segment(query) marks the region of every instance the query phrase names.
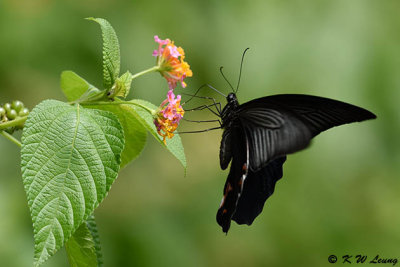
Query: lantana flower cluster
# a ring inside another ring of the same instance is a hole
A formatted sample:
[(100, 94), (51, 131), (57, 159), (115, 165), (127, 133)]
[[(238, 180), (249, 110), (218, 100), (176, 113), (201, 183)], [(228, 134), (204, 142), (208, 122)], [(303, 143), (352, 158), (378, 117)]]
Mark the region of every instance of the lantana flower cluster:
[(175, 46), (173, 41), (168, 40), (170, 39), (161, 40), (157, 35), (153, 37), (158, 44), (158, 49), (153, 51), (153, 56), (157, 57), (157, 62), (158, 70), (161, 74), (167, 81), (170, 89), (174, 89), (177, 85), (179, 81), (184, 89), (187, 84), (183, 81), (187, 77), (192, 77), (192, 72), (188, 63), (184, 61), (185, 57), (184, 50), (180, 47)]
[(154, 121), (158, 134), (163, 137), (164, 144), (166, 144), (166, 137), (171, 138), (174, 136), (174, 132), (177, 128), (184, 114), (184, 111), (181, 105), (181, 96), (179, 95), (175, 98), (173, 90), (169, 90), (167, 95), (167, 99), (162, 102), (159, 108), (160, 111), (157, 114), (157, 116)]
[(184, 114), (184, 111), (181, 105), (181, 95), (175, 96), (173, 92), (179, 82), (184, 89), (186, 86), (184, 79), (193, 75), (188, 63), (184, 61), (185, 55), (184, 50), (180, 47), (175, 46), (173, 41), (168, 40), (170, 39), (161, 40), (158, 36), (154, 36), (155, 41), (159, 44), (158, 49), (154, 50), (153, 54), (157, 59), (158, 70), (161, 74), (168, 82), (169, 90), (167, 94), (167, 97), (161, 104), (158, 111), (155, 116), (154, 121), (158, 134), (163, 137), (164, 144), (166, 144), (166, 138), (172, 138)]

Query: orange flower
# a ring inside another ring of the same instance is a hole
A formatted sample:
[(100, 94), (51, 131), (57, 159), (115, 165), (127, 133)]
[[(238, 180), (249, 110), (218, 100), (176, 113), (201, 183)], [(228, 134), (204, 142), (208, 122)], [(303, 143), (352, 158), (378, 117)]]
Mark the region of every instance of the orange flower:
[(153, 56), (157, 57), (158, 70), (161, 74), (167, 81), (170, 89), (174, 89), (179, 81), (184, 89), (187, 85), (183, 80), (187, 77), (192, 77), (193, 74), (188, 63), (184, 61), (185, 55), (184, 50), (180, 47), (175, 46), (173, 41), (168, 40), (170, 39), (161, 40), (157, 35), (153, 37), (159, 45), (158, 49), (153, 51)]
[(154, 123), (157, 129), (158, 134), (163, 137), (164, 144), (166, 144), (166, 139), (167, 137), (171, 139), (174, 135), (174, 131), (177, 129), (178, 125), (184, 114), (184, 111), (180, 103), (181, 97), (179, 94), (176, 99), (172, 89), (168, 91), (167, 98), (161, 104), (158, 112), (154, 120)]

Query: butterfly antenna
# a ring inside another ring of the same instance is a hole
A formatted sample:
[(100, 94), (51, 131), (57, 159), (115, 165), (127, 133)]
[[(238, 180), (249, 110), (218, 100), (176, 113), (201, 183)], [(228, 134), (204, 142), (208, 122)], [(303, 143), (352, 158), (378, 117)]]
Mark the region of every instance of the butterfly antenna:
[(239, 88), (241, 77), (243, 63), (246, 52), (250, 49), (248, 48), (246, 48), (243, 53), (242, 56), (240, 67), (240, 69), (238, 81), (236, 91), (234, 93), (236, 94)]
[(224, 74), (222, 70), (223, 70), (223, 66), (220, 67), (220, 72), (223, 77), (225, 80), (229, 85), (232, 90), (232, 93), (234, 91), (233, 87), (229, 81)]

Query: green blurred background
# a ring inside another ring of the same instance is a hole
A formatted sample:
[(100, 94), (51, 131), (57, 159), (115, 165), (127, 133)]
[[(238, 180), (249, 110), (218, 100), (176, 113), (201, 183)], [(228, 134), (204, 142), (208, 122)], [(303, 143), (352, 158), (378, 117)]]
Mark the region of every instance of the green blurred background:
[[(400, 115), (398, 104), (400, 97), (400, 1), (357, 0), (319, 1), (220, 1), (214, 0), (192, 1), (177, 0), (165, 1), (106, 1), (0, 0), (0, 103), (18, 99), (31, 108), (46, 98), (65, 100), (58, 85), (61, 70), (73, 70), (101, 88), (101, 41), (99, 26), (82, 18), (92, 16), (106, 18), (112, 23), (119, 37), (122, 57), (122, 71), (138, 72), (153, 65), (152, 50), (156, 47), (152, 37), (157, 34), (162, 38), (170, 38), (185, 49), (194, 77), (187, 80), (188, 87), (177, 91), (192, 93), (203, 83), (208, 82), (226, 93), (230, 90), (217, 70), (222, 64), (231, 83), (236, 83), (241, 54), (246, 47), (251, 48), (245, 59), (241, 86), (238, 95), (242, 103), (256, 97), (280, 93), (306, 93), (338, 99), (364, 107), (377, 114), (378, 120), (338, 127), (318, 136), (309, 149), (290, 156), (284, 166), (284, 178), (277, 183), (275, 194), (268, 200), (263, 212), (250, 227), (234, 224), (226, 237), (215, 221), (215, 215), (222, 196), (222, 190), (228, 172), (219, 170), (218, 154), (221, 131), (182, 136), (188, 163), (187, 177), (178, 162), (151, 137), (140, 157), (122, 171), (106, 199), (95, 212), (101, 237), (105, 266), (331, 266), (326, 259), (331, 253), (340, 257), (345, 254), (400, 258), (400, 149)], [(0, 266), (31, 266), (33, 258), (33, 233), (19, 166), (19, 149), (3, 138), (0, 142)], [(130, 97), (142, 98), (157, 104), (165, 98), (166, 83), (157, 73), (135, 79)], [(68, 266), (64, 248), (43, 266)], [(182, 123), (182, 129), (194, 130), (213, 126)], [(213, 118), (208, 112), (187, 114), (187, 118)], [(224, 99), (204, 89), (203, 95), (214, 96), (224, 103)], [(197, 100), (191, 107), (203, 103)]]

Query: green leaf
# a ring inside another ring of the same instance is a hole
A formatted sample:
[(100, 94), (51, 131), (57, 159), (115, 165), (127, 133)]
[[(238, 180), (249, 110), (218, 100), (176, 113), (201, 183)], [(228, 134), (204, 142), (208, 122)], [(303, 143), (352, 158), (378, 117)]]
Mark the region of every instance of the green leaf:
[(94, 96), (99, 94), (101, 91), (89, 83), (74, 72), (72, 71), (63, 71), (61, 75), (61, 87), (64, 94), (70, 102), (75, 101), (81, 99), (87, 100)]
[(129, 93), (131, 87), (132, 79), (133, 81), (133, 76), (128, 70), (127, 72), (122, 75), (122, 76), (118, 78), (115, 84), (115, 87), (111, 93), (112, 96), (121, 97), (126, 98), (126, 97)]
[(103, 262), (101, 249), (99, 236), (97, 228), (97, 225), (95, 221), (94, 215), (92, 215), (87, 219), (86, 224), (90, 232), (94, 242), (98, 266), (99, 267), (103, 266)]
[(33, 223), (35, 246), (35, 266), (39, 266), (60, 249), (76, 230), (88, 217), (105, 197), (118, 174), (121, 160), (120, 156), (124, 146), (124, 137), (122, 128), (114, 114), (105, 111), (86, 109), (79, 105), (71, 106), (65, 103), (53, 100), (46, 100), (34, 108), (26, 121), (22, 137), (21, 160), (22, 176)]
[[(157, 110), (158, 107), (149, 102), (143, 100), (135, 99), (133, 100), (129, 101), (137, 105), (129, 105), (130, 108), (132, 108), (140, 119), (140, 121), (153, 136), (158, 140), (160, 144), (168, 149), (181, 163), (186, 171), (186, 160), (183, 147), (180, 136), (176, 132), (173, 138), (169, 139), (167, 138), (166, 142), (167, 144), (165, 145), (162, 138), (158, 133), (153, 121), (154, 121), (153, 115), (146, 109), (155, 110)], [(140, 106), (148, 107), (147, 109), (141, 107)], [(126, 105), (121, 105), (124, 106)]]
[(109, 111), (115, 114), (118, 118), (123, 128), (125, 137), (125, 145), (124, 149), (122, 153), (121, 168), (125, 167), (128, 163), (135, 159), (140, 154), (144, 147), (146, 143), (147, 135), (146, 128), (143, 127), (142, 123), (138, 120), (137, 115), (131, 107), (127, 105), (87, 105), (86, 108), (91, 108)]
[(75, 232), (68, 241), (65, 245), (66, 250), (69, 262), (71, 267), (97, 267), (98, 263), (95, 242), (91, 232), (88, 227), (88, 223), (84, 222)]
[(97, 230), (97, 226), (93, 215), (90, 215), (86, 221), (79, 227), (68, 241), (65, 246), (70, 266), (77, 267), (88, 267), (93, 266), (100, 267), (103, 265), (101, 249), (100, 245), (99, 236)]
[(88, 18), (88, 19), (96, 22), (100, 25), (102, 33), (103, 43), (103, 81), (105, 89), (111, 89), (119, 75), (120, 69), (120, 51), (118, 39), (116, 34), (113, 28), (110, 23), (106, 20), (101, 18)]

